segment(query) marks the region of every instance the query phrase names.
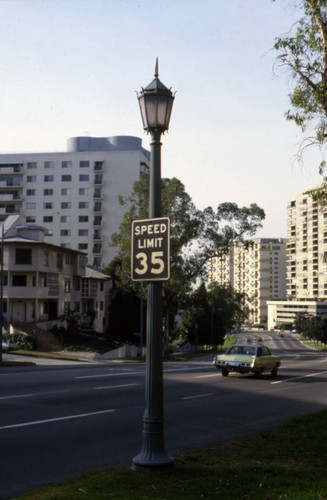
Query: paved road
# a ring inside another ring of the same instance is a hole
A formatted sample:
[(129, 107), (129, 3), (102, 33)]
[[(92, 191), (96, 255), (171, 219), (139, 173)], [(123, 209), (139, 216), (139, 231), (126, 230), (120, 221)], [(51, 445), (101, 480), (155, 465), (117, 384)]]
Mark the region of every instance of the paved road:
[[(98, 365), (81, 365), (41, 366), (25, 368), (7, 368), (0, 372), (0, 437), (1, 441), (0, 470), (0, 498), (12, 498), (37, 486), (64, 480), (87, 471), (113, 465), (131, 465), (132, 459), (140, 450), (141, 446), (145, 367), (141, 365), (120, 365), (109, 363)], [(309, 350), (289, 335), (282, 339), (273, 334), (260, 334), (273, 351), (283, 354), (282, 366), (276, 379), (267, 374), (259, 378), (232, 374), (226, 379), (211, 364), (211, 359), (184, 363), (170, 362), (164, 364), (165, 398), (165, 439), (167, 452), (171, 453), (230, 439), (256, 430), (273, 426), (290, 417), (316, 411), (327, 407), (327, 355)]]

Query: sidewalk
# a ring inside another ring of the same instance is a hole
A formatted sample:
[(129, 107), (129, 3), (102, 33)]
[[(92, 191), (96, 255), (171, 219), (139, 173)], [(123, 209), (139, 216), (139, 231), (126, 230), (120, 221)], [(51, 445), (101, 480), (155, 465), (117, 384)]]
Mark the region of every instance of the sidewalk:
[[(82, 352), (82, 353), (77, 352), (71, 353), (66, 352), (65, 354), (57, 353), (45, 353), (46, 357), (38, 356), (34, 356), (11, 354), (3, 354), (3, 362), (24, 363), (29, 363), (32, 365), (42, 366), (61, 365), (65, 366), (72, 365), (76, 366), (77, 365), (91, 363), (96, 364), (100, 363), (92, 358), (93, 353)], [(63, 359), (55, 358), (56, 354), (69, 357), (79, 358), (75, 360), (71, 359)], [(51, 354), (54, 356), (51, 358)], [(18, 364), (14, 366), (18, 366)]]

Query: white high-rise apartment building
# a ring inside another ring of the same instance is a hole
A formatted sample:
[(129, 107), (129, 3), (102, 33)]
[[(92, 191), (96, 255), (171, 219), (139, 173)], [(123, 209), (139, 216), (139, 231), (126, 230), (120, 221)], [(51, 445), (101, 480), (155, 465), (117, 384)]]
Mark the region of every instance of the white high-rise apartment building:
[(287, 210), (287, 233), (288, 237), (287, 252), (287, 298), (300, 300), (313, 299), (327, 300), (327, 262), (324, 261), (327, 254), (327, 206), (324, 207), (313, 200), (310, 191), (322, 187), (326, 183), (313, 187), (307, 191), (298, 195), (288, 203)]
[(46, 228), (44, 241), (67, 248), (84, 251), (88, 254), (88, 265), (102, 268), (108, 265), (116, 253), (115, 249), (109, 246), (112, 234), (118, 231), (126, 208), (119, 203), (119, 196), (128, 197), (133, 189), (134, 182), (139, 179), (141, 172), (147, 172), (149, 168), (150, 154), (143, 148), (141, 139), (129, 136), (117, 136), (107, 138), (75, 137), (67, 140), (67, 152), (43, 153), (0, 154), (0, 223), (9, 215), (21, 214), (27, 223), (34, 223)]
[(250, 311), (250, 315), (249, 320), (252, 325), (259, 324), (266, 324), (267, 320), (267, 300), (276, 299), (285, 299), (286, 293), (286, 239), (280, 238), (276, 239), (266, 238), (254, 238), (252, 244), (247, 245), (243, 244), (236, 244), (231, 247), (229, 253), (214, 260), (211, 270), (210, 277), (212, 281), (216, 281), (223, 286), (231, 286), (235, 291), (246, 294)]

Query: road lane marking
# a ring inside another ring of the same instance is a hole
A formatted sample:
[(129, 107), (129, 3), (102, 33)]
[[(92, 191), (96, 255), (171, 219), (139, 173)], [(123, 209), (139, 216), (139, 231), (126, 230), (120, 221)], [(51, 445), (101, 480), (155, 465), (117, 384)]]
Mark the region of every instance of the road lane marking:
[(296, 380), (303, 379), (316, 376), (318, 375), (325, 374), (327, 373), (327, 371), (323, 371), (323, 372), (312, 373), (310, 374), (298, 377), (289, 378), (289, 379), (282, 380), (271, 382), (271, 385), (283, 383)]
[(111, 413), (117, 411), (114, 409), (109, 409), (111, 410), (107, 410), (95, 412), (80, 414), (54, 418), (50, 419), (34, 421), (29, 422), (25, 422), (18, 424), (12, 424), (0, 427), (0, 430), (30, 426), (42, 424), (55, 422), (60, 421), (80, 418), (99, 415), (104, 414)]
[(191, 396), (186, 397), (182, 397), (183, 400), (187, 400), (199, 398), (205, 397), (212, 396), (215, 394), (213, 393), (205, 393), (207, 394), (202, 394)]
[(134, 383), (132, 384), (115, 385), (111, 386), (96, 387), (92, 390), (101, 390), (117, 388), (123, 388), (127, 387), (136, 386), (139, 384)]
[[(104, 374), (90, 375), (79, 376), (73, 377), (76, 379), (83, 379), (102, 378), (119, 376), (128, 375), (142, 375), (146, 373), (145, 369), (142, 371), (135, 371), (126, 373), (124, 372)], [(163, 369), (163, 373), (176, 372), (188, 371), (198, 369), (195, 367), (185, 367), (181, 368), (179, 367), (175, 367), (173, 368), (165, 368)], [(204, 368), (207, 369), (207, 367)]]
[[(73, 378), (78, 379), (83, 379), (102, 378), (111, 377), (127, 375), (131, 375), (131, 373), (130, 372), (126, 373), (125, 372), (123, 373), (117, 373), (103, 374), (95, 375), (77, 376)], [(140, 372), (133, 372), (133, 375), (142, 374), (143, 374), (146, 372), (144, 371)]]
[(215, 373), (213, 374), (207, 375), (203, 375), (197, 376), (194, 378), (205, 378), (214, 377), (221, 376), (221, 373)]
[(32, 397), (35, 395), (33, 394), (26, 394), (24, 395), (16, 395), (6, 396), (0, 397), (0, 400), (10, 399), (19, 398), (25, 398)]

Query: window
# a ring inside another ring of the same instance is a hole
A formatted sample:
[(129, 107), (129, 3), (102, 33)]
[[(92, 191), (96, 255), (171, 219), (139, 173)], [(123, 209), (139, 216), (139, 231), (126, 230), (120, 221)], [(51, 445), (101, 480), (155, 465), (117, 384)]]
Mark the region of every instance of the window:
[(30, 183), (36, 183), (37, 181), (37, 176), (27, 176), (27, 182)]
[(57, 268), (61, 270), (63, 267), (63, 258), (62, 254), (57, 254)]
[(96, 226), (102, 225), (102, 216), (96, 215), (94, 218), (93, 225)]
[(100, 310), (103, 311), (104, 309), (104, 302), (102, 301), (100, 301)]
[(79, 195), (89, 195), (89, 188), (79, 188)]
[(35, 196), (36, 194), (36, 189), (27, 189), (26, 194), (26, 196)]
[(64, 289), (66, 293), (72, 292), (71, 291), (71, 282), (70, 278), (65, 278), (65, 282)]
[(34, 202), (27, 202), (26, 205), (26, 209), (31, 210), (37, 209), (36, 208), (36, 203)]
[(86, 266), (86, 257), (82, 256), (80, 256), (79, 259), (79, 267), (82, 268)]
[(78, 236), (88, 236), (88, 230), (86, 229), (79, 229), (78, 232)]
[(70, 223), (71, 221), (71, 216), (61, 216), (61, 223)]
[(15, 255), (15, 264), (20, 265), (31, 265), (32, 263), (32, 251), (31, 249), (21, 248), (16, 248)]
[(52, 223), (53, 221), (53, 217), (51, 216), (44, 216), (43, 218), (43, 222), (46, 223)]
[(62, 168), (71, 168), (72, 166), (72, 161), (62, 161)]
[(80, 168), (88, 168), (89, 166), (89, 161), (80, 161)]
[(35, 169), (37, 167), (37, 163), (35, 162), (27, 162), (27, 169)]
[(102, 175), (100, 174), (96, 174), (94, 180), (94, 184), (102, 184)]
[(43, 203), (43, 208), (46, 209), (52, 209), (53, 207), (53, 203), (51, 202), (47, 202)]
[(53, 194), (53, 189), (44, 189), (44, 196), (52, 196)]
[(94, 212), (101, 212), (102, 210), (102, 202), (95, 202), (94, 205)]
[(89, 221), (89, 217), (85, 215), (81, 215), (83, 216), (79, 216), (79, 222), (87, 222)]
[(103, 162), (101, 161), (96, 161), (94, 165), (94, 169), (95, 171), (99, 171), (100, 169), (100, 172), (103, 168)]
[(89, 202), (79, 202), (79, 209), (88, 209), (89, 207)]
[(13, 275), (12, 278), (12, 286), (22, 286), (26, 287), (27, 285), (27, 279), (26, 275)]
[(75, 313), (79, 313), (80, 311), (80, 302), (76, 302), (78, 301), (74, 302), (74, 311)]
[(89, 175), (87, 174), (82, 174), (80, 175), (79, 176), (79, 180), (82, 182), (89, 181)]
[(71, 209), (71, 202), (61, 202), (61, 209)]
[(49, 266), (49, 252), (48, 250), (44, 250), (43, 255), (43, 265), (45, 266)]
[(47, 229), (45, 232), (45, 236), (53, 236), (53, 230)]
[(79, 243), (78, 245), (78, 249), (81, 250), (87, 250), (88, 248), (88, 244), (86, 243)]
[(94, 198), (101, 198), (102, 196), (102, 188), (95, 188), (94, 193)]
[(44, 178), (44, 182), (54, 182), (54, 175), (45, 175)]
[(70, 175), (62, 175), (61, 179), (63, 183), (64, 182), (70, 182), (72, 180), (72, 176)]
[(54, 168), (54, 162), (52, 161), (45, 161), (44, 166), (44, 168)]
[(66, 196), (71, 196), (72, 194), (72, 189), (70, 188), (65, 188), (61, 189), (61, 195)]
[(66, 229), (62, 229), (60, 233), (62, 237), (63, 236), (70, 236), (71, 232), (70, 230)]
[(80, 291), (81, 287), (80, 279), (78, 278), (74, 278), (74, 290), (76, 291)]
[(26, 223), (35, 223), (36, 221), (36, 217), (32, 216), (27, 216), (26, 219)]

